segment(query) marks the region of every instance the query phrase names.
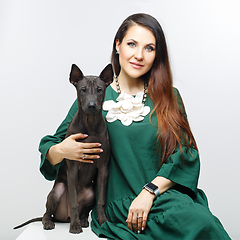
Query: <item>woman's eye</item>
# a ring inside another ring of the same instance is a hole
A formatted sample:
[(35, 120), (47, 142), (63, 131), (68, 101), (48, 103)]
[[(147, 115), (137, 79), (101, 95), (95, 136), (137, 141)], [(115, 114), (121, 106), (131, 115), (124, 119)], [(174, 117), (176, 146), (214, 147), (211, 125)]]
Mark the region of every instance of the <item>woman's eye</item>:
[(85, 93), (86, 91), (86, 87), (82, 88), (80, 91), (81, 93)]
[(130, 43), (126, 43), (131, 47), (135, 47), (136, 46), (135, 43), (131, 42), (128, 42)]
[(152, 46), (148, 46), (147, 45), (146, 50), (150, 52), (155, 50)]

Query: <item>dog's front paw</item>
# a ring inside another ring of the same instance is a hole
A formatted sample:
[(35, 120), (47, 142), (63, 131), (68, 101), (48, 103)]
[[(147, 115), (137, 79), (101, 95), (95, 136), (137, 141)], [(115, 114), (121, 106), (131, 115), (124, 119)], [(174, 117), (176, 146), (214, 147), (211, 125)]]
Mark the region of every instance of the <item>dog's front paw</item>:
[(70, 224), (70, 227), (69, 232), (74, 234), (78, 234), (82, 232), (83, 232), (82, 228), (80, 223), (73, 223), (75, 224)]
[(55, 223), (51, 221), (45, 221), (43, 224), (43, 228), (46, 230), (51, 230), (55, 228)]
[(100, 225), (100, 226), (106, 221), (108, 221), (107, 217), (105, 215), (103, 216), (98, 217), (98, 221)]
[(81, 225), (84, 229), (85, 228), (89, 227), (89, 224), (88, 217), (84, 217), (80, 219)]

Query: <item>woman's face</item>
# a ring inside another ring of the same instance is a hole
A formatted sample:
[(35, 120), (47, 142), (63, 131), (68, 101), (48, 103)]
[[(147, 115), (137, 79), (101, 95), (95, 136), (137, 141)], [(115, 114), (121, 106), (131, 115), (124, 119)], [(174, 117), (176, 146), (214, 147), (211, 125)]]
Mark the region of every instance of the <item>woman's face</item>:
[(153, 64), (155, 58), (156, 52), (155, 50), (156, 46), (156, 40), (152, 32), (146, 28), (138, 25), (134, 25), (128, 29), (126, 34), (121, 43), (120, 43), (118, 39), (116, 41), (116, 49), (119, 54), (119, 61), (121, 68), (120, 74), (123, 74), (132, 78), (139, 78), (149, 71)]

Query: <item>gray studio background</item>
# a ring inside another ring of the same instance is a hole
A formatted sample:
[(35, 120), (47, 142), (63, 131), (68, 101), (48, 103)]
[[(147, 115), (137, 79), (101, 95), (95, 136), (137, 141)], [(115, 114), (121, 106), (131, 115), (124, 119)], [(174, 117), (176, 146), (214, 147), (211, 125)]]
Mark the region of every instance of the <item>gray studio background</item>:
[(240, 30), (239, 0), (203, 0), (199, 1), (185, 0), (123, 0), (119, 1), (107, 0), (97, 1), (65, 0), (15, 0), (0, 0), (0, 75), (1, 143), (0, 147), (1, 161), (0, 239), (15, 239), (24, 229), (13, 231), (12, 227), (33, 217), (40, 216), (44, 213), (46, 197), (53, 183), (45, 180), (39, 171), (39, 158), (38, 145), (42, 136), (49, 134), (53, 134), (67, 113), (76, 96), (75, 88), (68, 81), (71, 64), (76, 63), (84, 73), (97, 75), (109, 63), (112, 42), (117, 29), (125, 18), (132, 13), (141, 12), (149, 13), (158, 19), (164, 30), (168, 45), (175, 86), (179, 89), (185, 104), (190, 124), (200, 150), (201, 162), (201, 173), (198, 187), (203, 189), (208, 197), (211, 211), (217, 216), (233, 239), (240, 239), (239, 222), (239, 173), (240, 165), (239, 148), (240, 96), (239, 92), (240, 84)]

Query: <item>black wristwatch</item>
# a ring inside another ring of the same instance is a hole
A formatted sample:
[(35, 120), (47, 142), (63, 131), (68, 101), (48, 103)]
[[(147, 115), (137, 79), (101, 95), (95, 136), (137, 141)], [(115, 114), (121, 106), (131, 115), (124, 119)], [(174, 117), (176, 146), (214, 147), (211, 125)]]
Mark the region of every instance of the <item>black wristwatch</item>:
[(160, 195), (159, 189), (158, 188), (155, 184), (151, 183), (148, 183), (142, 188), (145, 189), (151, 193), (155, 195), (155, 198)]

